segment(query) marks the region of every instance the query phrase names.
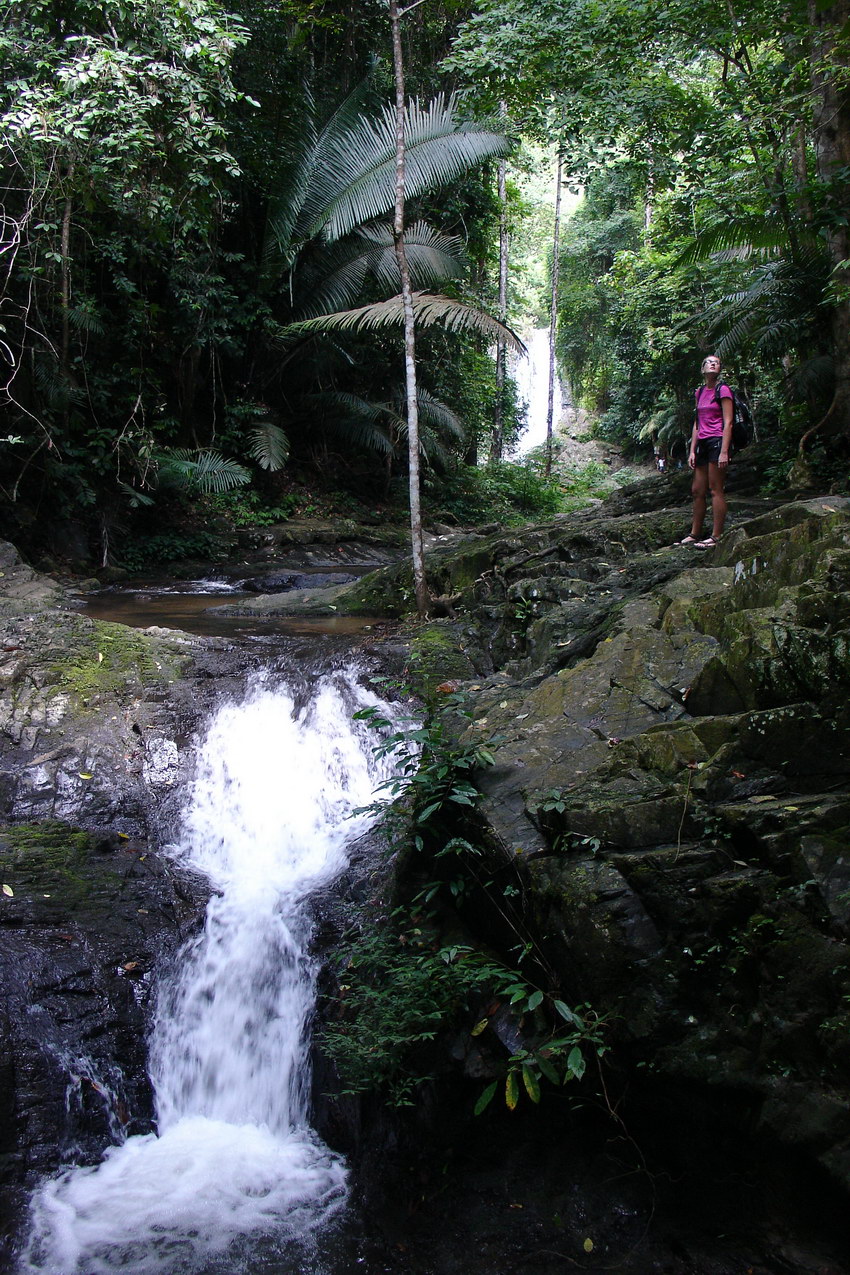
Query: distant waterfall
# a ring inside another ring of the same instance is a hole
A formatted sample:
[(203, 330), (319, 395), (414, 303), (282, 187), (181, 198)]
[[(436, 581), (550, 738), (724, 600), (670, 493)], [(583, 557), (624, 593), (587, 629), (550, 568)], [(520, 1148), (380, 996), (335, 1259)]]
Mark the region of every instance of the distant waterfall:
[(352, 720), (355, 709), (378, 701), (348, 674), (323, 678), (306, 706), (298, 710), (289, 691), (257, 687), (244, 703), (223, 705), (212, 719), (201, 747), (176, 856), (208, 876), (214, 889), (202, 934), (185, 948), (173, 978), (161, 991), (151, 1054), (160, 1135), (136, 1136), (109, 1150), (99, 1167), (71, 1169), (38, 1189), (32, 1204), (32, 1229), (21, 1270), (49, 1275), (176, 1275), (183, 1272), (244, 1269), (231, 1261), (240, 1237), (274, 1236), (281, 1241), (305, 1235), (346, 1199), (346, 1168), (307, 1125), (309, 1078), (307, 1023), (314, 1002), (315, 964), (309, 953), (308, 896), (346, 867), (346, 846), (368, 823), (350, 812), (368, 802), (390, 763), (375, 761), (369, 730)]
[[(527, 404), (527, 425), (517, 444), (516, 453), (521, 456), (535, 447), (543, 445), (546, 441), (547, 425), (549, 360), (549, 329), (534, 329), (525, 340), (528, 352), (527, 356), (518, 358), (512, 372), (516, 382), (519, 396)], [(553, 429), (557, 429), (563, 410), (563, 396), (560, 378), (556, 375), (554, 390), (553, 411)]]

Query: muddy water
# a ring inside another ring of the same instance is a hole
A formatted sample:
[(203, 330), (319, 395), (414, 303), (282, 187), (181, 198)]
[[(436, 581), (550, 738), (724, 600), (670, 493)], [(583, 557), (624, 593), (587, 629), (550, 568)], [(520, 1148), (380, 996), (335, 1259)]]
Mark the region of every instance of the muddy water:
[(257, 598), (255, 593), (241, 592), (220, 583), (202, 580), (185, 582), (178, 586), (154, 586), (129, 590), (107, 590), (90, 596), (85, 603), (85, 613), (95, 618), (141, 628), (156, 626), (179, 629), (196, 635), (248, 638), (275, 636), (342, 636), (369, 633), (379, 621), (369, 617), (334, 616), (324, 617), (297, 617), (223, 616), (212, 608)]

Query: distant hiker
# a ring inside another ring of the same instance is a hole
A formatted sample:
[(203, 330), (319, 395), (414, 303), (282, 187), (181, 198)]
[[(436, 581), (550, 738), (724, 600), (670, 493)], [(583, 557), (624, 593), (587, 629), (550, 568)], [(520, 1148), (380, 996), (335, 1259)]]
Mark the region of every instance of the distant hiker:
[[(734, 413), (734, 398), (732, 390), (720, 381), (721, 361), (717, 355), (708, 355), (701, 365), (704, 384), (695, 393), (695, 415), (687, 463), (694, 473), (692, 486), (693, 508), (691, 531), (677, 544), (690, 545), (702, 550), (713, 548), (723, 533), (727, 509), (724, 487), (729, 461)], [(712, 535), (702, 539), (708, 489), (712, 494)]]

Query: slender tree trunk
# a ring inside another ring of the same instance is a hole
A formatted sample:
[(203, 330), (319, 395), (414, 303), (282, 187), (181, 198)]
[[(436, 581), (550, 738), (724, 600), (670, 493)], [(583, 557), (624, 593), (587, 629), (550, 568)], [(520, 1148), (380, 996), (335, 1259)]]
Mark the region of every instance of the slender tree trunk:
[(68, 190), (65, 200), (62, 220), (60, 248), (61, 259), (60, 270), (61, 277), (60, 294), (61, 321), (60, 371), (65, 399), (65, 405), (63, 415), (65, 437), (67, 441), (70, 419), (70, 314), (71, 292), (71, 252), (70, 245), (73, 202), (71, 192), (75, 169), (72, 162), (67, 173)]
[[(818, 176), (831, 192), (833, 208), (846, 208), (848, 187), (845, 175), (850, 168), (850, 97), (845, 86), (850, 63), (844, 33), (850, 20), (850, 0), (841, 0), (826, 8), (815, 0), (809, 0), (809, 21), (813, 30), (812, 78), (816, 93), (814, 119), (815, 147)], [(822, 429), (831, 434), (838, 433), (850, 440), (850, 228), (837, 217), (825, 230), (833, 266), (831, 282), (832, 306), (832, 334), (835, 369), (835, 393), (828, 412), (801, 440), (801, 451), (813, 433)]]
[[(500, 209), (498, 309), (498, 318), (503, 325), (507, 322), (508, 253), (509, 249), (506, 180), (506, 162), (503, 158), (498, 165), (498, 194)], [(497, 339), (496, 354), (496, 398), (493, 429), (490, 452), (490, 461), (502, 460), (504, 445), (505, 390), (506, 378), (506, 342), (501, 336)], [(505, 107), (503, 102), (500, 114), (505, 115)]]
[(559, 150), (557, 159), (556, 172), (555, 216), (554, 224), (549, 337), (549, 365), (545, 472), (547, 477), (551, 475), (552, 465), (553, 434), (554, 394), (556, 371), (556, 340), (559, 282), (560, 228), (561, 209), (562, 157)]
[(394, 225), (394, 244), (400, 272), (404, 322), (405, 369), (408, 433), (409, 499), (414, 586), (418, 613), (423, 617), (427, 614), (429, 601), (425, 572), (420, 496), (420, 460), (415, 331), (415, 319), (410, 278), (404, 241), (405, 197), (405, 89), (398, 0), (389, 0), (396, 96), (396, 171)]

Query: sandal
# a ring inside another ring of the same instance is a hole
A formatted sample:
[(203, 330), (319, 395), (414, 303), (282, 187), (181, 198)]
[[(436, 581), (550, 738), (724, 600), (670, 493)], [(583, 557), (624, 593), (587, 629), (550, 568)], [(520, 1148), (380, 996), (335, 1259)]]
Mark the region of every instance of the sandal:
[(698, 543), (696, 537), (689, 533), (689, 534), (679, 541), (674, 542), (674, 547), (677, 546), (694, 545)]
[(695, 543), (695, 548), (702, 550), (707, 550), (716, 547), (718, 542), (712, 535), (700, 541)]

